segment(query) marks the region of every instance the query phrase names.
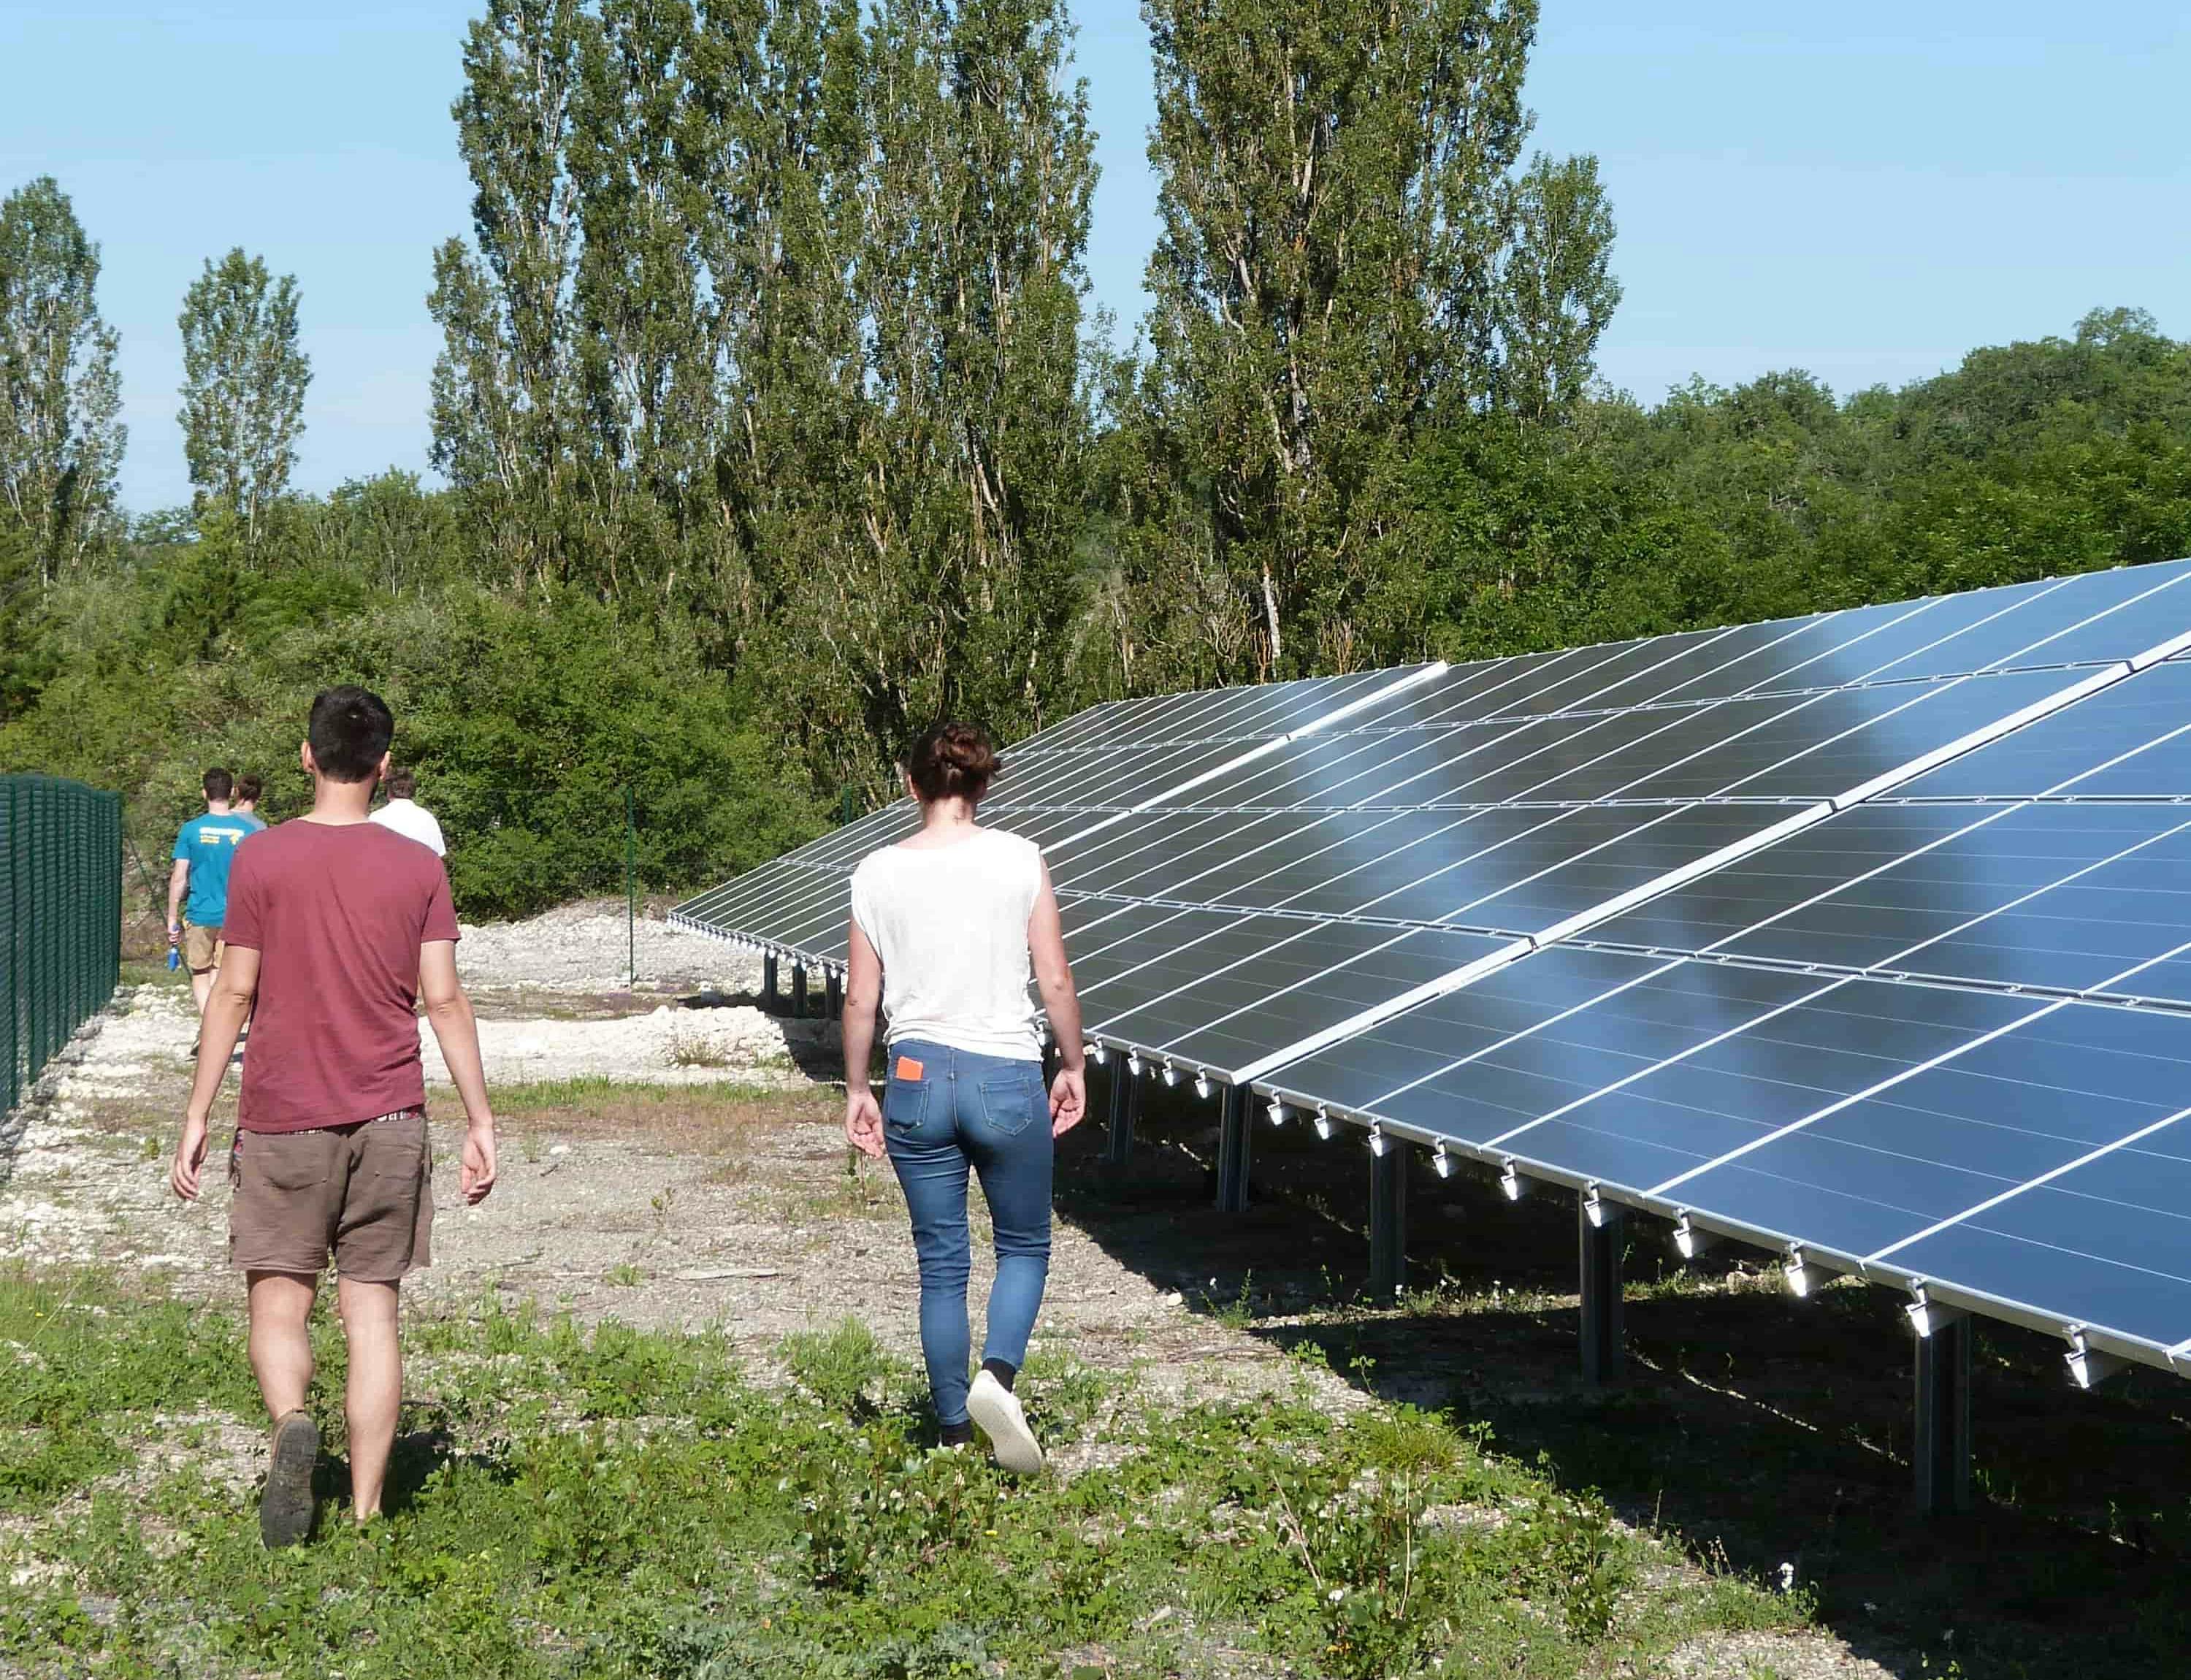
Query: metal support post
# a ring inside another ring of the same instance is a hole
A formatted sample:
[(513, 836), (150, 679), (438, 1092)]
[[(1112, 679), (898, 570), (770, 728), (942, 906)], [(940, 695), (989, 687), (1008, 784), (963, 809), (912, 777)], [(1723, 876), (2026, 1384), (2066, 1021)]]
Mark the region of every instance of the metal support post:
[(838, 971), (832, 970), (828, 973), (825, 982), (825, 1017), (830, 1020), (841, 1021), (843, 1014), (844, 978)]
[(1971, 1408), (1970, 1393), (1972, 1326), (1968, 1318), (1956, 1317), (1915, 1339), (1915, 1422), (1912, 1454), (1916, 1505), (1928, 1517), (1969, 1511), (1971, 1503)]
[(1370, 1159), (1369, 1235), (1369, 1290), (1380, 1301), (1397, 1296), (1406, 1288), (1406, 1212), (1410, 1150), (1407, 1145), (1386, 1140), (1383, 1149), (1372, 1152)]
[(1238, 1213), (1247, 1210), (1249, 1199), (1251, 1130), (1248, 1089), (1243, 1086), (1226, 1086), (1221, 1101), (1216, 1204), (1219, 1212)]
[(1107, 1159), (1113, 1166), (1122, 1166), (1130, 1159), (1133, 1152), (1134, 1128), (1139, 1106), (1139, 1082), (1125, 1056), (1114, 1054), (1112, 1059), (1109, 1080), (1110, 1096)]
[(765, 1012), (775, 1012), (781, 1005), (778, 958), (771, 953), (764, 955), (761, 1005)]
[(796, 964), (792, 966), (788, 1013), (794, 1017), (804, 1017), (807, 1012), (807, 998), (806, 970), (803, 965)]
[(1623, 1364), (1621, 1259), (1625, 1239), (1625, 1210), (1615, 1204), (1596, 1201), (1586, 1194), (1579, 1204), (1581, 1357), (1584, 1381), (1596, 1385), (1619, 1381)]

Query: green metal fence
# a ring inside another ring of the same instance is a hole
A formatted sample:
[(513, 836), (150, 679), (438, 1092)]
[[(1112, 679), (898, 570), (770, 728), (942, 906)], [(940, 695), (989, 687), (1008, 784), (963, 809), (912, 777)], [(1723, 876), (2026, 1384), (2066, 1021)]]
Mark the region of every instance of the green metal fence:
[(122, 809), (119, 796), (53, 777), (0, 775), (0, 1066), (5, 1067), (3, 1114), (15, 1106), (55, 1051), (111, 996), (118, 981), (120, 960)]

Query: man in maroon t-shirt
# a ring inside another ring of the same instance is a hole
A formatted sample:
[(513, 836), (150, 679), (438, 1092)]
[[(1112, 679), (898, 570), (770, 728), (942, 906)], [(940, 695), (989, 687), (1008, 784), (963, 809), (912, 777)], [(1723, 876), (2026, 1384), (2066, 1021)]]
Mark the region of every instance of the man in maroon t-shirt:
[(271, 1461), (261, 1506), (261, 1535), (269, 1546), (295, 1544), (310, 1532), (318, 1429), (304, 1406), (314, 1370), (308, 1325), (320, 1274), (332, 1253), (349, 1356), (346, 1405), (355, 1518), (361, 1525), (378, 1516), (401, 1396), (397, 1292), (403, 1275), (430, 1261), (431, 1173), (416, 1004), (421, 996), (469, 1121), (459, 1179), (465, 1201), (477, 1204), (495, 1183), (495, 1139), (472, 1011), (458, 982), (453, 950), (459, 933), (441, 861), (428, 848), (367, 819), (375, 784), (387, 773), (394, 720), (384, 702), (364, 688), (339, 686), (316, 698), (300, 757), (316, 791), (310, 815), (248, 837), (234, 852), (225, 928), (228, 954), (205, 1011), (196, 1073), (170, 1180), (185, 1201), (198, 1196), (212, 1107), (245, 1019), (253, 1020), (230, 1166), (230, 1257), (248, 1279), (252, 1364), (273, 1424)]

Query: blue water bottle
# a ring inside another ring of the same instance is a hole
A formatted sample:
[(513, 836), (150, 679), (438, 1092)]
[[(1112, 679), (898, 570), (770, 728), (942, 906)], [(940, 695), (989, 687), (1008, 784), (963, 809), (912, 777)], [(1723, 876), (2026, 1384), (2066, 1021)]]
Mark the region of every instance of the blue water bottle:
[(167, 958), (167, 968), (171, 972), (174, 971), (181, 966), (181, 955), (178, 946), (172, 936)]

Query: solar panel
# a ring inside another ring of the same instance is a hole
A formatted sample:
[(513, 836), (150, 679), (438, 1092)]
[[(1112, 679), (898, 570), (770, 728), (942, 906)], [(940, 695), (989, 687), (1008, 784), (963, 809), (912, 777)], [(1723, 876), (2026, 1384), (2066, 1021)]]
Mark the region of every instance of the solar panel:
[[(1772, 1248), (1800, 1261), (2065, 1335), (2072, 1344), (2191, 1372), (2191, 561), (1784, 620), (1443, 667), (1111, 703), (1021, 744), (984, 817), (1045, 846), (1093, 1039), (1334, 1117)], [(827, 963), (842, 961), (850, 868), (914, 821), (900, 806), (681, 905), (680, 919)]]
[[(1596, 921), (1572, 944), (1553, 944), (1300, 1057), (1260, 1082), (1266, 1095), (1398, 1131), (1756, 1242), (2165, 1364), (2191, 1358), (2191, 791), (2182, 783), (2186, 667), (2152, 657), (2191, 612), (2138, 622), (2146, 649), (2098, 639), (2101, 618), (2046, 639), (2043, 648), (2143, 665), (1949, 762)], [(2000, 671), (1935, 692), (2015, 695), (1998, 677), (2080, 678), (1996, 656)], [(2154, 604), (2136, 573), (2107, 574), (2112, 596), (2149, 615)], [(1831, 761), (1831, 752), (1794, 755), (1744, 787), (1779, 786), (1804, 757)]]
[[(1271, 912), (1390, 927), (1460, 929), (1505, 943), (1572, 937), (1606, 910), (1831, 809), (1831, 806), (2075, 688), (2080, 677), (2046, 667), (1929, 678), (1602, 712), (1546, 661), (1528, 676), (1529, 707), (1567, 706), (1561, 715), (1490, 716), (1480, 673), (1419, 685), (1397, 706), (1272, 751), (1205, 783), (1191, 802), (1151, 801), (1133, 816), (1051, 850), (1052, 875), (1067, 899), (1141, 900), (1232, 913), (1251, 927)], [(1093, 1034), (1230, 1081), (1246, 1080), (1437, 980), (1426, 976), (1374, 999), (1375, 978), (1351, 955), (1318, 987), (1294, 979), (1281, 954), (1301, 948), (1296, 936), (1248, 955), (1209, 983), (1169, 986), (1162, 1009), (1113, 1010), (1099, 991), (1085, 1012)], [(1696, 684), (1687, 666), (1720, 636), (1682, 638), (1675, 650), (1635, 643), (1599, 654), (1591, 665), (1626, 686), (1648, 669)], [(1914, 656), (1906, 621), (1932, 608), (1849, 616), (1841, 629), (1857, 641), (1902, 631), (1879, 652), (1900, 671)], [(2029, 607), (2027, 590), (1976, 612), (1962, 602), (1932, 641), (1948, 644)], [(1815, 620), (1749, 640), (1756, 652), (1802, 641), (1813, 663), (1835, 649)], [(1169, 969), (1183, 960), (1160, 930), (1141, 946), (1147, 961)], [(1275, 1008), (1243, 1006), (1240, 970), (1255, 977)], [(1447, 690), (1463, 689), (1474, 720), (1454, 724)], [(2023, 646), (2053, 635), (2043, 624), (2026, 623)], [(2012, 656), (1997, 637), (1983, 650), (1997, 662)]]
[[(1295, 733), (1345, 720), (1358, 708), (1403, 692), (1436, 668), (1418, 666), (1238, 689), (1196, 692), (1109, 703), (1090, 709), (1011, 748), (983, 811), (985, 823), (1046, 845), (1113, 821), (1152, 792), (1181, 795), (1218, 767), (1245, 762)], [(744, 940), (794, 960), (827, 969), (843, 966), (847, 953), (851, 875), (862, 857), (911, 834), (919, 825), (918, 806), (902, 800), (674, 908), (670, 920), (700, 931)]]
[[(1443, 667), (1110, 703), (1016, 747), (983, 818), (1042, 843), (1058, 886), (1090, 1033), (1101, 1042), (1678, 1218), (2162, 1364), (2191, 1360), (2191, 1149), (2183, 1102), (2191, 1085), (2191, 564), (2188, 561), (1752, 625)], [(825, 964), (842, 961), (850, 869), (916, 820), (901, 804), (679, 907), (680, 919)]]

